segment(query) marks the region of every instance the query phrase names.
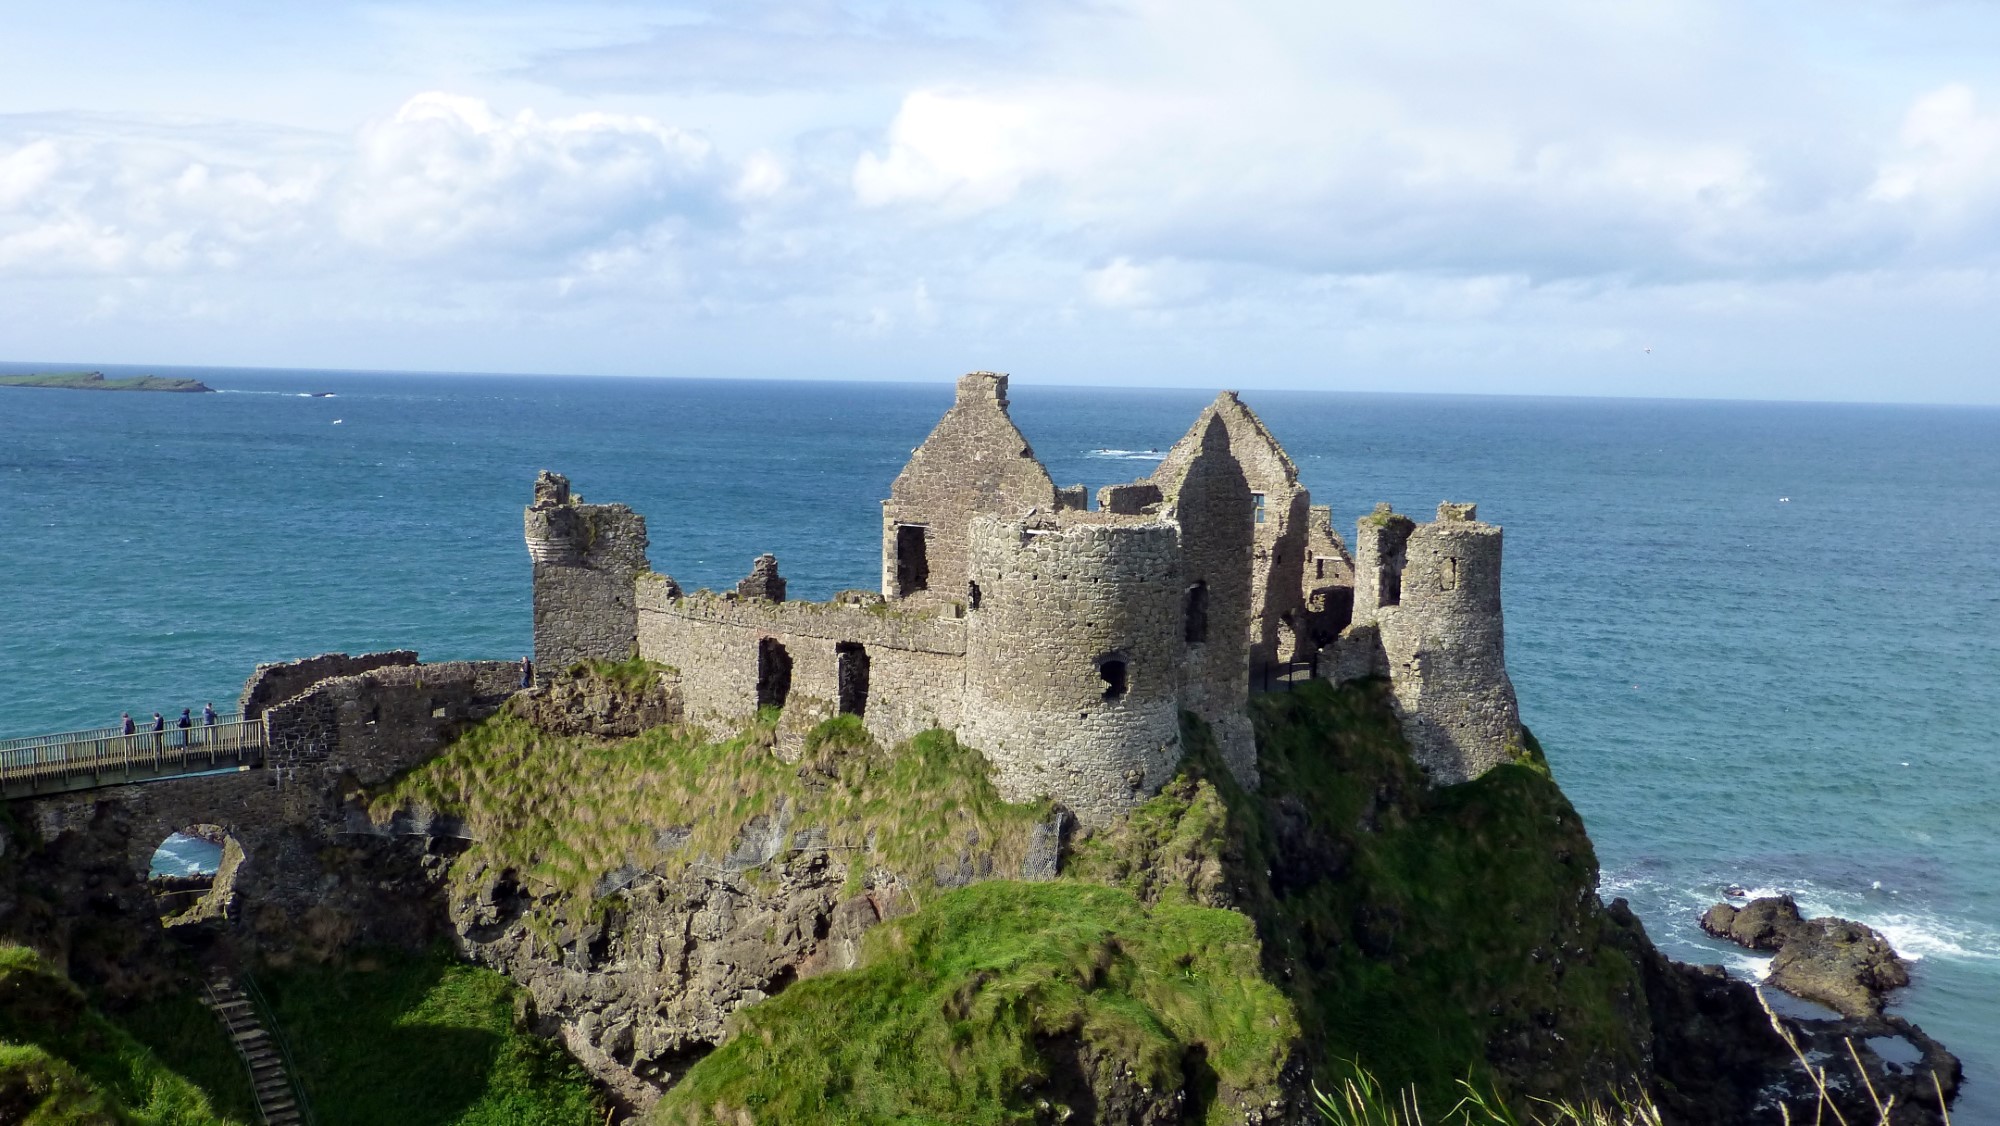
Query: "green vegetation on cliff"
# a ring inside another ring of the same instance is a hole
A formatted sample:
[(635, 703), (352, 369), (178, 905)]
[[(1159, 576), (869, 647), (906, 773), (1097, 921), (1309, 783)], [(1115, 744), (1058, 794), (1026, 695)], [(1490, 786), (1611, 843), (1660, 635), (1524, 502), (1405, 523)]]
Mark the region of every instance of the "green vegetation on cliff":
[(1032, 826), (1049, 818), (1046, 806), (1003, 803), (988, 780), (984, 760), (943, 731), (929, 731), (887, 753), (876, 748), (854, 716), (839, 717), (822, 724), (807, 737), (801, 761), (788, 763), (772, 752), (776, 716), (765, 716), (740, 736), (718, 743), (676, 729), (658, 728), (624, 741), (549, 735), (510, 710), (469, 730), (443, 755), (412, 772), (374, 800), (372, 810), (381, 819), (415, 805), (463, 817), (474, 844), (452, 869), (459, 879), (513, 868), (530, 891), (563, 894), (574, 913), (585, 912), (603, 878), (627, 866), (672, 877), (694, 863), (719, 863), (732, 852), (744, 827), (758, 817), (826, 831), (823, 847), (838, 854), (864, 854), (873, 862), (909, 876), (920, 894), (939, 860), (955, 856), (971, 833), (1001, 868), (1019, 872)]
[(97, 372), (58, 372), (7, 376), (0, 376), (0, 386), (117, 391), (188, 392), (197, 393), (214, 391), (199, 380), (153, 376), (140, 376), (112, 380)]
[(456, 963), (443, 953), (421, 956), (381, 949), (341, 965), (289, 969), (260, 976), (320, 1126), (599, 1126), (605, 1117), (586, 1074), (560, 1047), (522, 1028), (522, 994), (507, 978), (490, 970)]
[(0, 1121), (30, 1126), (214, 1126), (241, 1121), (221, 1116), (197, 1084), (169, 1068), (159, 1057), (88, 1004), (81, 990), (25, 947), (0, 947)]
[(655, 1109), (653, 1122), (695, 1125), (745, 1112), (758, 1122), (991, 1124), (1041, 1121), (1097, 1107), (1096, 1121), (1127, 1121), (1104, 1114), (1110, 1101), (1140, 1110), (1182, 1091), (1194, 1112), (1176, 1121), (1230, 1121), (1221, 1105), (1210, 1105), (1220, 1087), (1268, 1100), (1298, 1032), (1290, 1004), (1259, 973), (1258, 946), (1248, 919), (1234, 912), (1183, 905), (1146, 906), (1122, 891), (1067, 881), (1046, 884), (991, 881), (941, 895), (916, 915), (885, 922), (867, 935), (861, 967), (800, 982), (772, 1000), (739, 1012), (731, 1041), (696, 1067)]
[(577, 918), (632, 870), (672, 877), (697, 864), (724, 864), (749, 836), (768, 841), (805, 829), (847, 870), (851, 893), (888, 883), (907, 889), (918, 912), (872, 931), (858, 969), (807, 979), (739, 1015), (732, 1038), (690, 1071), (661, 1113), (737, 1105), (774, 1120), (1014, 1121), (1074, 1086), (1096, 1101), (1122, 1098), (1118, 1074), (1185, 1093), (1221, 1122), (1231, 1093), (1301, 1089), (1277, 1074), (1286, 1053), (1331, 1083), (1357, 1065), (1436, 1110), (1456, 1103), (1467, 1079), (1508, 1099), (1606, 1097), (1644, 1074), (1650, 1019), (1628, 940), (1595, 899), (1596, 859), (1582, 825), (1529, 740), (1524, 759), (1463, 785), (1434, 790), (1411, 759), (1384, 685), (1310, 683), (1253, 699), (1263, 785), (1246, 794), (1222, 766), (1204, 726), (1187, 719), (1183, 768), (1161, 793), (1112, 826), (1074, 841), (1056, 883), (995, 880), (945, 892), (939, 872), (964, 874), (967, 841), (991, 857), (994, 875), (1014, 874), (1048, 808), (999, 801), (982, 758), (940, 731), (882, 750), (847, 716), (814, 730), (798, 763), (776, 756), (774, 716), (719, 744), (666, 728), (623, 740), (548, 735), (512, 712), (489, 720), (373, 800), (378, 818), (421, 806), (463, 817), (473, 843), (453, 871), (469, 887), (511, 868), (548, 911)]
[(1614, 1091), (1638, 1071), (1648, 1022), (1638, 974), (1595, 897), (1596, 860), (1580, 819), (1546, 771), (1530, 738), (1530, 763), (1503, 766), (1468, 784), (1432, 790), (1409, 755), (1383, 685), (1310, 683), (1252, 699), (1262, 783), (1254, 796), (1238, 789), (1198, 723), (1186, 730), (1190, 750), (1179, 778), (1117, 828), (1083, 843), (1065, 871), (1072, 877), (1117, 884), (1156, 900), (1228, 903), (1256, 919), (1267, 975), (1294, 999), (1314, 1068), (1330, 1076), (1343, 1061), (1361, 1064), (1396, 1089), (1413, 1083), (1431, 1104), (1452, 1105), (1466, 1077), (1509, 1096), (1595, 1097)]

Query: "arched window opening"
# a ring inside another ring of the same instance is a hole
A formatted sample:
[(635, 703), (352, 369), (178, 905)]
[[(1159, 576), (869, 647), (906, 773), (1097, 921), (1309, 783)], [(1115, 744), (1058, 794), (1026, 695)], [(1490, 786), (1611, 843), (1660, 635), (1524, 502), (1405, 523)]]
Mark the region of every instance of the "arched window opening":
[(1189, 644), (1204, 644), (1208, 634), (1208, 589), (1205, 581), (1197, 581), (1188, 588), (1185, 599), (1185, 641)]
[(836, 647), (837, 709), (839, 713), (860, 716), (865, 714), (869, 690), (869, 657), (864, 647), (857, 642), (840, 642)]
[(978, 583), (974, 581), (968, 583), (968, 605), (970, 609), (977, 610), (981, 608), (982, 592)]
[(1100, 658), (1097, 663), (1098, 674), (1103, 684), (1102, 699), (1107, 702), (1116, 702), (1125, 697), (1129, 688), (1129, 679), (1128, 663), (1122, 655), (1112, 654)]
[(756, 689), (757, 705), (760, 710), (765, 708), (782, 709), (788, 696), (792, 678), (792, 660), (784, 645), (775, 639), (766, 637), (759, 640)]

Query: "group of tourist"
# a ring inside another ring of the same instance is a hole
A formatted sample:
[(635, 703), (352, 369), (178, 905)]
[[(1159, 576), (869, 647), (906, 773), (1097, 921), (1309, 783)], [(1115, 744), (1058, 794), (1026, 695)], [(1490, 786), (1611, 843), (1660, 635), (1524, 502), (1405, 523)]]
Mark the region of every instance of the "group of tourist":
[[(183, 708), (178, 719), (173, 726), (175, 733), (173, 745), (179, 746), (191, 744), (191, 732), (195, 725), (190, 708)], [(154, 711), (148, 731), (155, 736), (154, 741), (156, 746), (164, 742), (164, 734), (169, 728), (161, 712)], [(217, 723), (218, 717), (211, 701), (204, 705), (200, 726), (212, 729)], [(122, 735), (129, 736), (137, 734), (139, 729), (130, 713), (121, 713), (120, 730)]]

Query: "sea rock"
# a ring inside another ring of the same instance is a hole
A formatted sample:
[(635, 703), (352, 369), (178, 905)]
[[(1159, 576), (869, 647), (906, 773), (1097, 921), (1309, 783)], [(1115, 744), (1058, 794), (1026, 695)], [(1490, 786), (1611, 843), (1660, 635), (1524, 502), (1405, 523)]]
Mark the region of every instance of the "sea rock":
[(1880, 1016), (1883, 995), (1910, 982), (1907, 966), (1881, 934), (1862, 924), (1830, 917), (1810, 920), (1790, 933), (1772, 962), (1767, 982), (1795, 996), (1824, 1004), (1850, 1017)]
[(1909, 983), (1908, 967), (1881, 934), (1862, 924), (1830, 916), (1804, 920), (1791, 896), (1758, 898), (1740, 909), (1721, 902), (1703, 914), (1699, 923), (1707, 933), (1755, 950), (1776, 951), (1766, 982), (1792, 995), (1824, 1005), (1855, 1019), (1880, 1016), (1884, 994)]
[(1717, 904), (1702, 916), (1700, 924), (1704, 930), (1716, 937), (1735, 942), (1750, 949), (1776, 951), (1782, 946), (1790, 934), (1805, 923), (1795, 902), (1790, 895), (1758, 898), (1739, 910), (1726, 902)]

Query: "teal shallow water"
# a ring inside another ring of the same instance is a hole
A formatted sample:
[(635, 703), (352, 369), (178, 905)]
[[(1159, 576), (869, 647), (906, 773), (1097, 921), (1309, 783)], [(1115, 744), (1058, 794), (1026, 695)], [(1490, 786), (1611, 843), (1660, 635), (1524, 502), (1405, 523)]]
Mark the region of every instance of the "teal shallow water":
[[(1959, 1120), (2000, 1123), (2000, 584), (2000, 410), (1839, 405), (1246, 393), (1344, 529), (1379, 499), (1421, 515), (1442, 499), (1469, 499), (1505, 527), (1509, 660), (1525, 712), (1599, 847), (1605, 896), (1626, 895), (1671, 954), (1755, 972), (1751, 958), (1699, 935), (1692, 918), (1730, 883), (1796, 891), (1806, 907), (1870, 921), (1921, 960), (1898, 1008), (1965, 1056), (1970, 1077)], [(0, 735), (111, 724), (119, 714), (229, 706), (256, 661), (408, 645), (430, 658), (518, 656), (529, 647), (528, 567), (518, 515), (538, 468), (562, 470), (588, 499), (630, 503), (650, 519), (653, 565), (694, 586), (733, 583), (759, 552), (775, 550), (798, 598), (878, 582), (879, 498), (951, 397), (948, 385), (859, 385), (197, 371), (225, 394), (198, 396), (0, 390)], [(1023, 376), (1013, 386), (1014, 414), (1059, 483), (1105, 484), (1145, 474), (1210, 396), (1200, 392), (1041, 388)]]

